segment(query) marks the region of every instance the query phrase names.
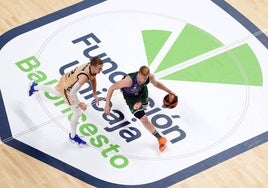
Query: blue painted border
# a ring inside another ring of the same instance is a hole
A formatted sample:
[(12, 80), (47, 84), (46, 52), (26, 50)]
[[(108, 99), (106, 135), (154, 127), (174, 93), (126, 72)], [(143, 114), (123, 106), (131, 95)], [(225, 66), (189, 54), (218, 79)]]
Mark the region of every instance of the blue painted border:
[(1, 124), (0, 128), (1, 132), (0, 130), (0, 136), (1, 140), (3, 140), (8, 139), (12, 137), (11, 131), (8, 120), (5, 108), (1, 90), (0, 91), (0, 120)]
[(101, 188), (136, 188), (161, 188), (170, 186), (190, 177), (196, 174), (214, 166), (237, 155), (249, 150), (263, 143), (268, 141), (268, 131), (264, 133), (248, 140), (235, 146), (213, 156), (191, 166), (176, 173), (158, 181), (151, 183), (140, 185), (124, 185), (116, 184), (101, 180), (94, 177), (72, 166), (42, 152), (26, 144), (14, 139), (6, 143), (8, 145), (29, 155), (68, 174), (69, 174), (91, 185)]
[(268, 50), (268, 37), (256, 26), (248, 19), (242, 14), (239, 12), (225, 1), (221, 0), (212, 0), (212, 2), (213, 2), (224, 10), (234, 18), (250, 32), (253, 34), (259, 33), (260, 32), (256, 37)]
[(5, 33), (0, 36), (0, 49), (1, 51), (2, 47), (12, 39), (19, 35), (35, 29), (42, 26), (55, 21), (64, 17), (68, 16), (72, 14), (101, 3), (107, 0), (85, 0), (78, 3), (60, 10), (51, 14), (48, 15), (32, 21), (12, 29)]
[[(267, 132), (250, 139), (231, 148), (202, 161), (163, 179), (152, 183), (140, 185), (123, 185), (107, 182), (94, 177), (61, 161), (15, 139), (13, 139), (5, 143), (6, 144), (31, 156), (62, 171), (75, 177), (87, 183), (97, 187), (123, 188), (128, 187), (150, 188), (153, 187), (165, 187), (170, 186), (196, 174), (220, 163), (237, 155), (253, 148), (268, 141), (268, 130)], [(90, 7), (105, 1), (106, 0), (86, 0), (61, 10), (49, 15), (20, 26), (9, 31), (0, 36), (0, 50), (8, 42), (17, 36), (21, 34), (57, 20), (79, 11)], [(211, 0), (216, 4), (232, 16), (253, 34), (261, 31), (256, 26), (245, 17), (226, 2), (221, 0)], [(0, 135), (3, 140), (12, 137), (12, 136), (2, 97), (1, 90), (0, 91), (0, 114), (1, 128)], [(255, 37), (266, 47), (268, 49), (268, 37), (263, 33)]]

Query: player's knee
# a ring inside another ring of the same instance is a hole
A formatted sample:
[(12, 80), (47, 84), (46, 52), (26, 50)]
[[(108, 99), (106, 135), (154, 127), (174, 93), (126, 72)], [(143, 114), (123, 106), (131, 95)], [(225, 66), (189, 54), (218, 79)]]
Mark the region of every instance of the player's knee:
[(145, 114), (144, 110), (139, 110), (141, 111), (137, 111), (134, 115), (134, 116), (142, 121), (142, 117), (146, 116), (145, 115)]
[(78, 107), (72, 107), (73, 115), (77, 116), (81, 116), (82, 114), (82, 110)]

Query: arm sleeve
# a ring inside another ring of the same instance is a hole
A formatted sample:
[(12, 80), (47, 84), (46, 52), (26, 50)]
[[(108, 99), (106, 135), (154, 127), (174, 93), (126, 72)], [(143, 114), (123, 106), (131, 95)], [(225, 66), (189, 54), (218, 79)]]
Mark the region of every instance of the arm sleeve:
[(76, 82), (73, 86), (70, 92), (70, 94), (75, 104), (75, 105), (79, 105), (80, 102), (77, 96), (77, 93), (81, 87), (80, 83), (78, 82)]

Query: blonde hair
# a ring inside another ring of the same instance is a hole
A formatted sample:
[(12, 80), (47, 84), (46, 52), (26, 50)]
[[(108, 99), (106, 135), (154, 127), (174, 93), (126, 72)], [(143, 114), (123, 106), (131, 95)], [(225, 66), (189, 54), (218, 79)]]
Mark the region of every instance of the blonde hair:
[(149, 67), (145, 66), (141, 66), (139, 70), (139, 74), (141, 74), (143, 76), (148, 76), (150, 74), (150, 70)]

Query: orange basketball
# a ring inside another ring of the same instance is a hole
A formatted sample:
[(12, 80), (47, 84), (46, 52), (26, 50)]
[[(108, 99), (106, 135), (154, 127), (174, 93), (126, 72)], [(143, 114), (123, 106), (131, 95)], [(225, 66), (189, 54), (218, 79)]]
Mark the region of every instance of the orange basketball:
[(163, 99), (163, 105), (166, 107), (171, 109), (177, 106), (178, 102), (178, 97), (175, 95), (171, 94), (167, 94)]

